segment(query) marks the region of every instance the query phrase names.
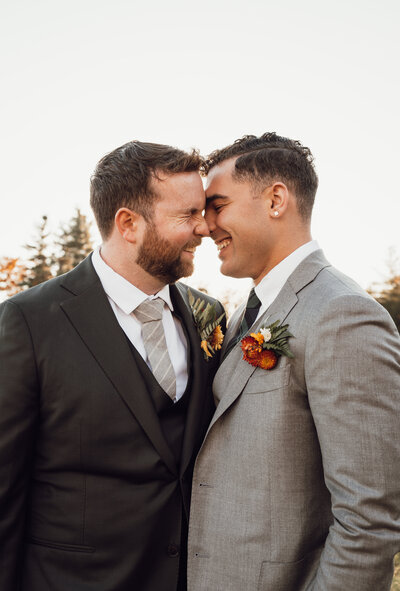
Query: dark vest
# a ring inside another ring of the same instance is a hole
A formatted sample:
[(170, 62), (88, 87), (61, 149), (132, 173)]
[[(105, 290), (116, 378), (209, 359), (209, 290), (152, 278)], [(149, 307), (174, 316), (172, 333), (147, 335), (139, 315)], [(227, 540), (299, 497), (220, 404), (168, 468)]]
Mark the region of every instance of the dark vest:
[(130, 347), (138, 368), (146, 384), (150, 396), (153, 402), (165, 438), (175, 458), (178, 469), (180, 464), (187, 409), (190, 395), (190, 375), (184, 394), (177, 403), (173, 402), (154, 377), (146, 363), (128, 339)]
[[(188, 382), (184, 393), (177, 403), (173, 402), (154, 377), (146, 363), (132, 344), (128, 339), (130, 347), (138, 368), (146, 384), (149, 394), (152, 399), (165, 438), (175, 458), (177, 467), (180, 467), (183, 439), (186, 420), (186, 416), (190, 394), (191, 387), (191, 378), (189, 373), (188, 378)], [(182, 501), (182, 515), (180, 549), (179, 578), (177, 587), (177, 591), (186, 591), (187, 538), (188, 532), (188, 524)]]

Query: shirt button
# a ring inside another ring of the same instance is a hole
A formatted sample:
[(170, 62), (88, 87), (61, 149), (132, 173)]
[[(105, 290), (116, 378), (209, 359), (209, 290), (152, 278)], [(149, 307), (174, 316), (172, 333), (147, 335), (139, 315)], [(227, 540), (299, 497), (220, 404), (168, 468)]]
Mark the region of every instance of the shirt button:
[(179, 556), (179, 548), (176, 544), (172, 543), (168, 545), (167, 550), (167, 554), (171, 557), (175, 557)]

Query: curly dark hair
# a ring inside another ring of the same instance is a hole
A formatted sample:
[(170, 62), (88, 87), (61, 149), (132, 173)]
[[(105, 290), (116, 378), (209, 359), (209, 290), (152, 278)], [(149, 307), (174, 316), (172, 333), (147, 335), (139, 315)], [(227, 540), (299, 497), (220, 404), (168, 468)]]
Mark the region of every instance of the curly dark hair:
[(194, 149), (189, 153), (167, 145), (141, 142), (134, 140), (123, 145), (106, 155), (99, 161), (91, 178), (90, 187), (90, 201), (102, 239), (109, 237), (113, 227), (115, 214), (120, 207), (127, 207), (142, 215), (146, 220), (150, 221), (154, 203), (159, 196), (151, 186), (151, 179), (158, 178), (160, 173), (172, 174), (199, 171), (203, 161), (198, 152)]
[(204, 161), (200, 171), (205, 177), (211, 169), (226, 160), (238, 156), (235, 162), (235, 169), (233, 175), (238, 181), (249, 180), (259, 189), (266, 186), (266, 183), (271, 183), (279, 180), (285, 183), (295, 194), (299, 213), (306, 220), (310, 219), (318, 184), (318, 178), (313, 163), (314, 159), (310, 149), (304, 146), (298, 141), (280, 136), (273, 132), (268, 132), (259, 137), (252, 135), (246, 135), (236, 141), (232, 144), (221, 149), (213, 151)]

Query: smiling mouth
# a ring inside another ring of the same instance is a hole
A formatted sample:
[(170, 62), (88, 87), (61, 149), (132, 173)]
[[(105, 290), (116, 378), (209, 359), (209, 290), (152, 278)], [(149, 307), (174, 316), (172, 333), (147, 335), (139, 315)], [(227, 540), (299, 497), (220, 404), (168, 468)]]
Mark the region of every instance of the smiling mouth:
[(226, 238), (218, 242), (216, 242), (216, 244), (218, 252), (220, 252), (230, 244), (232, 240), (231, 238)]

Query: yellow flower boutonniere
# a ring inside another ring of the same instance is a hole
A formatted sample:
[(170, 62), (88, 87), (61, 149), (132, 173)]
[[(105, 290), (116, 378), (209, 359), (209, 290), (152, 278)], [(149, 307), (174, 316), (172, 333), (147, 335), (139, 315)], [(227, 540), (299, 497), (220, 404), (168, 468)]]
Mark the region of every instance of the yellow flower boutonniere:
[(220, 324), (225, 314), (224, 313), (217, 318), (217, 312), (214, 304), (207, 303), (198, 297), (196, 301), (190, 290), (188, 288), (188, 295), (190, 307), (192, 311), (194, 322), (201, 340), (200, 346), (203, 351), (204, 358), (208, 361), (216, 352), (221, 349), (224, 337)]

